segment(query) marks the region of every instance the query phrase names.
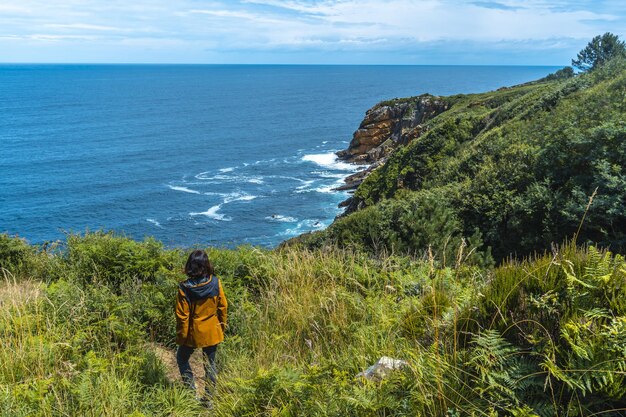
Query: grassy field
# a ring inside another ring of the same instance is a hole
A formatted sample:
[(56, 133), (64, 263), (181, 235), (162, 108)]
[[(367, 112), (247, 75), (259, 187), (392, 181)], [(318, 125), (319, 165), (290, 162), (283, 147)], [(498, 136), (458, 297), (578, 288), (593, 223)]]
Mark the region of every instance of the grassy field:
[[(418, 259), (391, 255), (375, 257), (327, 246), (314, 251), (296, 248), (266, 251), (250, 247), (228, 250), (210, 249), (210, 256), (222, 281), (230, 303), (230, 321), (226, 339), (218, 351), (219, 379), (213, 410), (204, 410), (180, 383), (173, 363), (174, 317), (172, 304), (187, 251), (165, 249), (157, 240), (138, 242), (108, 233), (93, 233), (82, 236), (69, 235), (66, 241), (45, 247), (31, 246), (18, 239), (0, 234), (0, 415), (5, 416), (388, 416), (626, 416), (626, 264), (623, 257), (598, 249), (567, 244), (526, 260), (506, 262), (496, 268), (477, 265), (463, 252), (445, 263), (433, 253)], [(406, 360), (409, 366), (376, 383), (355, 376), (383, 356)]]

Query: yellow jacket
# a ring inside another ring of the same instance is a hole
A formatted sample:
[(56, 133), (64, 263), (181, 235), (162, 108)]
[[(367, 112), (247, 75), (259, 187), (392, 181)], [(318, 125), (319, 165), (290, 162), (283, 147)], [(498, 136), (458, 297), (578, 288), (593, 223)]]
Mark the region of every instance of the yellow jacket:
[(197, 348), (216, 345), (224, 340), (224, 331), (227, 321), (227, 300), (222, 288), (220, 280), (215, 276), (210, 277), (192, 278), (180, 283), (176, 301), (176, 310), (177, 331), (176, 344)]

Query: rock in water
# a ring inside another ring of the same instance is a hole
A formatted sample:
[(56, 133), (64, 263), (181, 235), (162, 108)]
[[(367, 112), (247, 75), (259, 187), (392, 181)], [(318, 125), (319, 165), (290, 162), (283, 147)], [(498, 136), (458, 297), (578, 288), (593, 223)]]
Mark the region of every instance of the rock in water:
[(400, 369), (409, 365), (406, 361), (383, 356), (373, 365), (366, 370), (357, 374), (357, 378), (361, 377), (373, 381), (379, 381), (386, 378), (392, 371)]

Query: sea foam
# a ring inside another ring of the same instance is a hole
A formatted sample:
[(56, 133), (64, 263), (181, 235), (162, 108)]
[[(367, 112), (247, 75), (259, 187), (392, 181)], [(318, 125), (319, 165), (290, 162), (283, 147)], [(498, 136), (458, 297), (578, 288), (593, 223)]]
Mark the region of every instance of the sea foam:
[(218, 205), (213, 206), (206, 211), (204, 212), (196, 212), (188, 213), (192, 216), (205, 216), (215, 220), (224, 221), (230, 221), (233, 219), (229, 217), (219, 213), (218, 212), (221, 208), (222, 204), (218, 204)]
[(306, 220), (299, 222), (296, 227), (287, 229), (279, 233), (278, 236), (286, 237), (299, 235), (305, 232), (316, 230), (320, 230), (328, 226), (321, 221), (316, 219), (306, 219)]
[(249, 201), (253, 200), (257, 198), (257, 196), (239, 192), (233, 192), (235, 193), (226, 194), (222, 204), (226, 204), (237, 201)]
[(276, 214), (269, 216), (265, 217), (265, 219), (273, 221), (280, 222), (293, 223), (298, 221), (295, 217), (285, 216)]
[(159, 228), (163, 229), (163, 226), (156, 220), (151, 218), (147, 218), (146, 221), (154, 225)]
[(340, 161), (337, 157), (332, 151), (328, 153), (318, 154), (309, 154), (302, 157), (302, 161), (312, 162), (322, 167), (333, 170), (350, 171), (355, 171), (360, 168), (357, 166)]
[(169, 188), (173, 190), (178, 191), (194, 194), (201, 194), (200, 192), (192, 189), (186, 188), (188, 187), (178, 186), (168, 185)]

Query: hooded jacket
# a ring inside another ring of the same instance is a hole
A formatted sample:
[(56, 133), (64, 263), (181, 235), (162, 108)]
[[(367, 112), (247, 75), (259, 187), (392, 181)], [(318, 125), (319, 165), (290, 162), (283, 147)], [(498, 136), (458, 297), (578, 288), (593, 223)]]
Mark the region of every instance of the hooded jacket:
[(176, 344), (197, 348), (212, 346), (221, 343), (224, 339), (224, 332), (227, 321), (227, 301), (219, 279), (215, 275), (210, 277), (190, 278), (179, 284), (179, 289), (176, 300), (176, 312), (177, 331)]

